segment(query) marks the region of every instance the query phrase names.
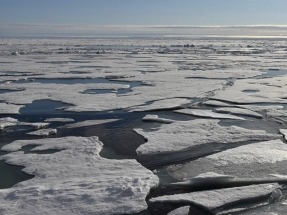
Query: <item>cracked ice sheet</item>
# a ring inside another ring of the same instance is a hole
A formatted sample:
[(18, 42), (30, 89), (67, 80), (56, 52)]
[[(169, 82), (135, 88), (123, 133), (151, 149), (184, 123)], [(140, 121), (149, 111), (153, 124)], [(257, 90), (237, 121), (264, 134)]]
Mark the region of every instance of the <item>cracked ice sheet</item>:
[(205, 145), (208, 149), (208, 145), (218, 143), (225, 144), (242, 142), (247, 141), (261, 141), (274, 139), (278, 139), (282, 136), (278, 134), (272, 134), (262, 130), (251, 130), (242, 128), (237, 126), (233, 126), (225, 127), (218, 124), (221, 121), (210, 119), (196, 119), (198, 120), (186, 121), (180, 121), (169, 124), (162, 125), (157, 131), (145, 132), (141, 129), (135, 129), (136, 132), (142, 136), (147, 139), (147, 143), (143, 144), (137, 150), (138, 155), (144, 155), (162, 153), (174, 152), (183, 151), (195, 146)]
[(234, 69), (224, 69), (222, 70), (214, 70), (196, 71), (190, 71), (190, 76), (189, 74), (188, 78), (199, 78), (215, 79), (217, 78), (222, 79), (235, 78), (233, 79), (244, 78), (249, 78), (257, 76), (262, 74), (263, 72), (256, 71), (252, 70)]
[[(185, 79), (182, 77), (178, 77), (170, 76), (170, 80), (165, 74), (165, 81), (154, 80), (154, 86), (142, 86), (133, 88), (131, 93), (129, 93), (119, 96), (113, 93), (103, 94), (82, 94), (83, 91), (87, 89), (92, 89), (96, 86), (81, 84), (68, 85), (62, 84), (46, 84), (32, 83), (20, 85), (26, 90), (3, 94), (1, 96), (1, 100), (14, 104), (19, 104), (21, 105), (31, 103), (36, 100), (48, 99), (74, 105), (66, 108), (67, 111), (74, 111), (78, 112), (85, 111), (104, 111), (118, 109), (126, 109), (131, 107), (135, 110), (141, 111), (160, 108), (163, 109), (168, 109), (177, 107), (188, 102), (188, 99), (182, 99), (187, 98), (195, 97), (199, 95), (204, 95), (204, 93), (221, 87), (221, 81), (213, 80), (200, 80), (194, 81)], [(151, 101), (156, 101), (151, 104), (142, 106), (144, 104)], [(109, 89), (110, 84), (107, 84), (105, 89)], [(149, 79), (154, 77), (150, 76)]]
[[(158, 179), (151, 171), (146, 169), (134, 160), (111, 160), (105, 159), (99, 156), (103, 144), (99, 141), (97, 137), (67, 137), (63, 138), (34, 140), (27, 141), (23, 140), (16, 141), (3, 147), (4, 150), (11, 151), (11, 153), (0, 157), (10, 164), (26, 166), (23, 171), (36, 176), (34, 178), (20, 183), (8, 189), (4, 189), (0, 190), (0, 209), (1, 213), (9, 215), (32, 214), (96, 214), (102, 215), (117, 214), (126, 214), (137, 213), (146, 209), (147, 205), (145, 201), (146, 196), (149, 192), (150, 188), (158, 184)], [(26, 145), (37, 145), (32, 151), (52, 149), (59, 149), (63, 151), (48, 155), (26, 154), (20, 151), (13, 152)]]
[[(286, 97), (287, 85), (285, 84), (287, 81), (287, 77), (274, 77), (276, 78), (257, 79), (253, 79), (237, 80), (233, 86), (228, 88), (223, 91), (219, 91), (213, 98), (218, 100), (232, 102), (239, 104), (254, 103), (263, 103), (273, 102), (282, 103), (286, 103)], [(260, 90), (253, 93), (247, 93), (243, 91), (250, 90), (254, 90)]]
[(172, 165), (167, 168), (170, 174), (176, 178), (182, 180), (186, 180), (194, 178), (201, 174), (208, 172), (233, 176), (239, 178), (274, 178), (274, 175), (287, 175), (286, 167), (287, 163), (287, 145), (280, 140), (272, 140), (270, 141), (260, 142), (246, 145), (224, 151), (181, 165)]
[(239, 202), (249, 202), (253, 199), (258, 199), (264, 197), (268, 198), (274, 190), (281, 188), (280, 184), (274, 183), (270, 184), (263, 184), (247, 186), (230, 188), (213, 190), (207, 191), (202, 191), (190, 193), (171, 195), (162, 196), (150, 199), (150, 202), (154, 204), (177, 204), (182, 203), (200, 206), (200, 207), (205, 209), (212, 213), (216, 213), (221, 211), (225, 208), (229, 206), (234, 203), (235, 204)]

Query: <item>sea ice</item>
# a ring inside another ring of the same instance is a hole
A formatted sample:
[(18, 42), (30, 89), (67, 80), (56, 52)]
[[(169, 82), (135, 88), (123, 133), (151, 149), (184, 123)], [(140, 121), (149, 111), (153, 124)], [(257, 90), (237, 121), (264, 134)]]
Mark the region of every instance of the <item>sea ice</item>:
[(103, 120), (88, 120), (75, 123), (66, 125), (61, 127), (62, 128), (78, 128), (82, 127), (93, 126), (102, 124), (107, 123), (118, 121), (118, 119), (105, 119)]
[(253, 200), (264, 198), (264, 196), (267, 200), (269, 195), (270, 196), (274, 190), (281, 188), (279, 184), (275, 183), (270, 184), (263, 184), (247, 186), (222, 189), (213, 190), (207, 191), (202, 191), (190, 193), (172, 195), (162, 196), (150, 199), (151, 204), (178, 204), (195, 205), (211, 212), (212, 214), (217, 213), (229, 207), (233, 204), (242, 203), (247, 203)]
[(215, 111), (219, 113), (230, 114), (238, 115), (243, 116), (252, 117), (262, 119), (263, 117), (262, 115), (254, 111), (248, 110), (249, 109), (237, 108), (230, 108), (224, 107), (226, 108), (222, 107), (224, 108), (217, 108)]
[(172, 99), (166, 99), (162, 100), (154, 101), (150, 104), (147, 104), (130, 108), (129, 107), (129, 111), (147, 111), (164, 110), (170, 110), (180, 108), (184, 105), (189, 104), (191, 100), (179, 98), (174, 98)]
[(19, 114), (19, 110), (23, 107), (23, 105), (19, 105), (4, 103), (1, 102), (0, 105), (0, 114)]
[(0, 118), (0, 131), (5, 128), (8, 127), (14, 126), (18, 124), (18, 120), (10, 117), (6, 117), (4, 118)]
[(190, 206), (184, 206), (186, 207), (181, 207), (174, 210), (167, 214), (168, 215), (189, 215)]
[(158, 115), (151, 115), (150, 114), (146, 115), (143, 119), (143, 121), (148, 122), (155, 122), (167, 124), (170, 124), (176, 121), (174, 120), (162, 118), (159, 118)]
[(40, 136), (46, 136), (53, 135), (57, 134), (57, 129), (47, 128), (49, 129), (42, 129), (27, 133), (27, 134), (31, 135)]
[(200, 174), (208, 172), (214, 172), (219, 174), (228, 175), (238, 178), (247, 178), (251, 179), (253, 178), (266, 179), (275, 178), (271, 175), (287, 175), (285, 166), (287, 165), (287, 145), (280, 140), (272, 140), (270, 141), (254, 143), (227, 150), (192, 161), (182, 165), (173, 165), (168, 167), (168, 171), (176, 178), (182, 180), (188, 180), (193, 178)]
[(74, 119), (68, 118), (48, 118), (44, 120), (46, 121), (44, 122), (74, 122)]
[(260, 130), (250, 130), (235, 126), (224, 127), (219, 125), (220, 120), (208, 119), (196, 119), (198, 120), (186, 121), (178, 121), (171, 124), (166, 124), (162, 125), (159, 129), (155, 131), (145, 132), (141, 129), (135, 129), (136, 132), (141, 135), (146, 139), (147, 139), (147, 143), (143, 144), (137, 150), (138, 155), (144, 155), (162, 153), (174, 152), (183, 151), (191, 148), (195, 146), (206, 146), (207, 148), (217, 143), (220, 144), (227, 144), (243, 142), (248, 141), (261, 141), (266, 140), (277, 139), (281, 137), (281, 135), (277, 134), (266, 133), (266, 131)]
[(245, 120), (244, 118), (235, 116), (228, 114), (217, 113), (210, 110), (194, 109), (184, 109), (180, 110), (177, 110), (173, 112), (189, 115), (199, 117), (209, 118), (216, 119), (224, 119), (241, 120)]
[[(11, 188), (0, 190), (0, 210), (2, 214), (12, 215), (33, 214), (96, 214), (102, 215), (119, 214), (129, 214), (141, 212), (147, 208), (145, 199), (151, 187), (157, 186), (159, 180), (151, 171), (146, 169), (134, 160), (111, 160), (100, 157), (99, 154), (102, 148), (102, 144), (97, 137), (66, 137), (64, 138), (53, 138), (37, 140), (19, 140), (5, 146), (1, 149), (12, 152), (1, 157), (1, 159), (12, 165), (20, 165), (25, 166), (24, 172), (35, 175), (33, 179), (19, 183)], [(38, 151), (52, 149), (59, 149), (60, 151), (53, 154), (25, 154), (17, 150), (26, 145), (37, 145), (31, 151)]]

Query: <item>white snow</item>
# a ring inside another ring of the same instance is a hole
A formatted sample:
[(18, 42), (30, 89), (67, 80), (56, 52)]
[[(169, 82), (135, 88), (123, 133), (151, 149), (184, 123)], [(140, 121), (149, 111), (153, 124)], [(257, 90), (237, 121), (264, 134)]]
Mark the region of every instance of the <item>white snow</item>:
[(212, 172), (206, 172), (208, 173), (203, 173), (196, 176), (191, 179), (192, 180), (201, 180), (216, 179), (220, 179), (233, 178), (233, 176), (220, 174)]
[(57, 129), (47, 128), (49, 129), (42, 129), (27, 133), (27, 134), (31, 135), (40, 136), (46, 136), (53, 135), (57, 134)]
[(74, 122), (74, 119), (68, 118), (48, 118), (44, 120), (46, 121), (44, 122)]
[(226, 119), (241, 120), (245, 120), (244, 118), (235, 116), (228, 114), (217, 113), (210, 110), (194, 109), (183, 109), (181, 110), (177, 110), (173, 112), (189, 115), (199, 117), (209, 118), (216, 119)]
[(193, 204), (201, 207), (211, 212), (212, 213), (216, 213), (223, 210), (227, 206), (233, 203), (243, 202), (247, 202), (251, 200), (251, 199), (265, 197), (270, 194), (271, 195), (274, 190), (281, 188), (279, 184), (275, 183), (271, 184), (263, 184), (247, 186), (222, 189), (189, 193), (172, 195), (167, 196), (163, 196), (150, 199), (150, 203), (169, 203), (171, 204), (176, 203), (180, 203)]
[(189, 214), (190, 206), (184, 206), (186, 207), (181, 207), (174, 210), (168, 213), (167, 215), (187, 215)]
[(33, 123), (29, 122), (19, 122), (18, 125), (30, 126), (36, 129), (40, 129), (48, 127), (50, 124), (50, 123), (37, 122)]
[(19, 105), (4, 103), (1, 102), (0, 105), (0, 114), (18, 114), (20, 109), (24, 106), (23, 105)]
[(159, 118), (158, 115), (153, 115), (150, 114), (146, 115), (143, 119), (143, 121), (148, 122), (156, 122), (160, 123), (169, 124), (175, 122), (175, 120), (167, 119), (163, 118)]
[(155, 101), (150, 104), (129, 108), (129, 111), (142, 111), (167, 110), (172, 109), (179, 108), (186, 104), (188, 104), (191, 102), (187, 99), (173, 98), (175, 99), (171, 99), (161, 100)]
[(103, 120), (87, 120), (71, 124), (66, 125), (61, 127), (62, 128), (78, 128), (82, 127), (93, 126), (102, 124), (107, 123), (118, 121), (118, 119), (105, 119)]
[(5, 128), (7, 127), (14, 126), (18, 124), (18, 120), (10, 117), (6, 117), (4, 118), (0, 118), (0, 131)]
[(141, 129), (134, 129), (137, 133), (145, 137), (148, 141), (148, 142), (140, 146), (137, 150), (138, 155), (168, 152), (173, 152), (186, 150), (194, 146), (204, 145), (208, 148), (210, 144), (220, 143), (225, 144), (248, 141), (260, 141), (280, 138), (281, 136), (278, 134), (270, 134), (265, 131), (261, 130), (250, 130), (235, 126), (224, 127), (219, 125), (220, 120), (206, 119), (196, 119), (198, 120), (186, 121), (178, 121), (171, 124), (165, 124), (161, 126), (158, 130), (150, 132), (145, 132)]
[[(146, 169), (134, 160), (110, 160), (99, 157), (99, 153), (102, 148), (102, 144), (97, 137), (67, 137), (63, 138), (34, 140), (19, 140), (3, 147), (3, 149), (12, 152), (1, 157), (9, 163), (15, 165), (20, 165), (25, 166), (24, 172), (35, 175), (34, 178), (20, 183), (8, 189), (4, 189), (0, 190), (0, 205), (1, 213), (8, 215), (37, 214), (97, 214), (101, 215), (137, 213), (146, 209), (147, 205), (145, 201), (146, 196), (149, 192), (150, 188), (158, 184), (158, 178), (151, 171)], [(25, 154), (21, 151), (13, 152), (26, 145), (37, 145), (32, 151), (52, 149), (62, 149), (62, 151), (52, 154)]]
[(169, 167), (168, 170), (173, 176), (179, 179), (187, 180), (207, 172), (214, 172), (219, 174), (228, 175), (240, 178), (271, 178), (274, 174), (279, 175), (287, 175), (286, 169), (287, 161), (287, 145), (280, 140), (270, 140), (272, 141), (260, 142), (241, 146), (236, 148), (230, 149), (187, 163), (183, 165), (174, 165)]

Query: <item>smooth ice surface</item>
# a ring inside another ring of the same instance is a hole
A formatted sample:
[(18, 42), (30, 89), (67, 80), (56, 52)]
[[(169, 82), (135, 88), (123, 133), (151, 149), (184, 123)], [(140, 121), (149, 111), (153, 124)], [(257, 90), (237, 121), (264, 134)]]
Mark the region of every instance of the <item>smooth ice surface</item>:
[(62, 127), (65, 128), (78, 128), (82, 127), (93, 126), (102, 124), (112, 122), (118, 121), (118, 119), (105, 119), (103, 120), (87, 120), (71, 124), (69, 124)]
[(166, 110), (179, 108), (183, 106), (184, 105), (189, 104), (190, 101), (188, 99), (174, 98), (175, 99), (170, 99), (154, 101), (150, 104), (148, 104), (140, 106), (130, 108), (129, 111), (147, 111), (162, 110)]
[(181, 207), (174, 210), (167, 214), (168, 215), (187, 215), (189, 214), (190, 206), (184, 206), (186, 207)]
[(0, 114), (18, 114), (20, 109), (24, 106), (22, 105), (17, 105), (5, 103), (0, 103)]
[(66, 118), (49, 118), (45, 119), (45, 122), (74, 122), (74, 119)]
[(49, 129), (42, 129), (27, 133), (27, 134), (31, 135), (40, 136), (46, 136), (53, 135), (57, 134), (57, 129), (47, 128)]
[(230, 206), (230, 204), (241, 202), (247, 202), (251, 200), (256, 198), (265, 197), (272, 193), (275, 190), (280, 188), (280, 184), (274, 183), (272, 184), (263, 184), (240, 187), (238, 187), (206, 191), (195, 192), (191, 193), (179, 194), (175, 195), (163, 196), (150, 199), (150, 202), (155, 203), (183, 203), (196, 205), (201, 207), (213, 213), (218, 212), (224, 208)]
[(226, 119), (241, 120), (245, 120), (244, 118), (235, 116), (228, 114), (217, 113), (210, 110), (194, 109), (183, 109), (181, 110), (177, 110), (174, 112), (179, 113), (189, 115), (200, 117), (216, 119)]
[(212, 172), (206, 172), (208, 173), (203, 173), (196, 176), (191, 179), (194, 180), (200, 180), (215, 179), (220, 179), (233, 178), (232, 176), (228, 175), (224, 175)]
[(50, 124), (51, 123), (34, 122), (36, 123), (24, 122), (19, 122), (19, 125), (30, 126), (36, 129), (40, 129), (48, 127)]
[(254, 111), (248, 110), (249, 109), (237, 108), (230, 108), (224, 107), (226, 108), (218, 108), (217, 107), (216, 112), (227, 114), (231, 114), (243, 116), (258, 118), (262, 118), (264, 117), (260, 114)]
[(136, 132), (142, 136), (147, 139), (147, 143), (143, 144), (136, 150), (139, 155), (170, 152), (183, 151), (195, 146), (206, 145), (206, 147), (211, 144), (220, 143), (225, 144), (241, 142), (248, 141), (260, 141), (280, 138), (282, 135), (268, 133), (262, 130), (250, 130), (235, 126), (224, 127), (219, 125), (220, 120), (208, 119), (196, 119), (198, 120), (186, 121), (182, 122), (182, 121), (175, 122), (171, 124), (162, 125), (158, 130), (149, 132), (145, 132), (141, 129), (135, 129)]
[[(33, 214), (96, 214), (102, 215), (137, 213), (146, 209), (147, 205), (145, 201), (146, 196), (149, 192), (150, 188), (158, 184), (158, 178), (151, 171), (146, 169), (134, 160), (110, 160), (99, 157), (99, 153), (102, 148), (102, 144), (97, 137), (67, 137), (63, 138), (34, 140), (19, 140), (3, 147), (4, 150), (12, 152), (0, 157), (10, 164), (25, 166), (24, 172), (35, 175), (33, 179), (20, 183), (11, 188), (0, 190), (0, 210), (2, 214), (12, 215)], [(52, 154), (45, 155), (33, 154), (25, 154), (21, 151), (13, 152), (26, 145), (37, 145), (31, 151), (54, 149), (59, 149), (62, 151)]]
[[(282, 77), (278, 77), (261, 79), (245, 79), (236, 81), (233, 86), (223, 91), (218, 92), (218, 93), (214, 98), (224, 101), (228, 101), (240, 104), (252, 103), (269, 102), (286, 103), (286, 93), (287, 87), (285, 84), (287, 80), (286, 76)], [(252, 89), (257, 90), (253, 93), (248, 93), (245, 91), (249, 91)]]
[(230, 175), (239, 178), (272, 178), (274, 174), (278, 175), (287, 175), (286, 169), (287, 161), (287, 145), (280, 140), (272, 140), (270, 141), (254, 143), (227, 150), (205, 157), (187, 163), (182, 165), (175, 165), (168, 168), (170, 173), (176, 178), (186, 180), (207, 172), (214, 172), (218, 174)]
[(148, 122), (156, 122), (160, 123), (169, 124), (175, 122), (175, 120), (167, 119), (163, 118), (159, 118), (158, 115), (153, 115), (150, 114), (146, 115), (143, 119), (143, 121)]

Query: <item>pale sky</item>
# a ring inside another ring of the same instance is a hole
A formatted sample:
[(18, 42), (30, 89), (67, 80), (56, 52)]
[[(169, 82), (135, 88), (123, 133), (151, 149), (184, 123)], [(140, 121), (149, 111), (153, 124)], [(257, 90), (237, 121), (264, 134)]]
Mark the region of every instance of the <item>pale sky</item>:
[(22, 23), (29, 24), (73, 24), (96, 25), (124, 25), (128, 24), (141, 25), (271, 25), (282, 25), (287, 24), (287, 0), (0, 0), (0, 24), (18, 24)]
[[(143, 33), (158, 34), (160, 30), (162, 34), (199, 34), (202, 32), (192, 29), (180, 29), (130, 28), (125, 26), (151, 26), (158, 25), (175, 26), (179, 25), (190, 26), (226, 26), (249, 25), (287, 25), (287, 0), (0, 0), (0, 36), (13, 35), (55, 35), (89, 36), (100, 35), (140, 35)], [(286, 28), (278, 30), (275, 34), (287, 36)], [(263, 28), (259, 33), (263, 35), (270, 35)], [(219, 30), (211, 30), (208, 34), (218, 33)], [(236, 34), (235, 30), (231, 29), (233, 31), (226, 34)], [(110, 26), (121, 26), (115, 28)], [(241, 33), (241, 29), (236, 32)]]

